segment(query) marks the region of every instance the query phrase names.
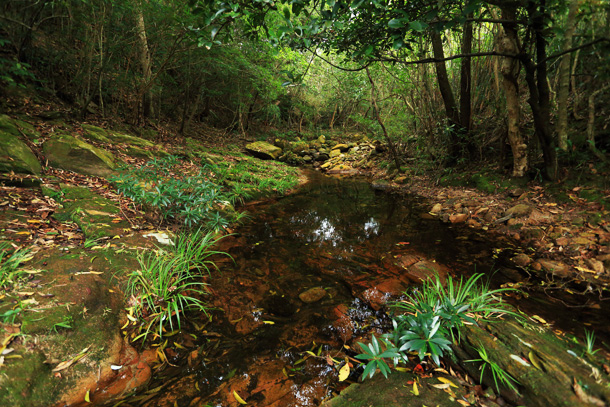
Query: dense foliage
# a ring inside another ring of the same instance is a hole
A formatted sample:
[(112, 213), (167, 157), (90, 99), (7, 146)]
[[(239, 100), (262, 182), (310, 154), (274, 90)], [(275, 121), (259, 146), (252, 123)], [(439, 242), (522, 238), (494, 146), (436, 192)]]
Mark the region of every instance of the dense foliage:
[(76, 115), (120, 116), (129, 122), (141, 125), (169, 121), (178, 135), (193, 132), (199, 122), (233, 132), (296, 136), (330, 130), (365, 131), (388, 142), (396, 163), (411, 154), (429, 163), (451, 165), (494, 156), (512, 165), (512, 174), (521, 177), (537, 165), (549, 179), (561, 176), (560, 163), (572, 161), (578, 151), (606, 160), (608, 116), (598, 106), (608, 92), (609, 56), (608, 3), (582, 0), (563, 1), (551, 0), (500, 2), (491, 1), (399, 2), (385, 0), (195, 1), (180, 3), (157, 0), (140, 1), (108, 0), (38, 2), (9, 0), (0, 7), (0, 63), (4, 69), (0, 80), (7, 95), (18, 95), (21, 88), (34, 86), (67, 101)]

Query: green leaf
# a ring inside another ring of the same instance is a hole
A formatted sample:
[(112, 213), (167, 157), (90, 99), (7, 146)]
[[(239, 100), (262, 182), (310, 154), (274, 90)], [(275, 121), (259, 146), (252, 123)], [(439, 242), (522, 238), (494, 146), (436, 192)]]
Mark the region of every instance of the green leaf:
[(420, 32), (424, 31), (428, 26), (429, 25), (424, 22), (420, 21), (415, 21), (409, 22), (409, 25), (411, 29), (415, 31)]
[(368, 373), (370, 379), (371, 378), (372, 378), (374, 374), (376, 369), (377, 361), (373, 360), (367, 364), (361, 377), (364, 379), (364, 377), (365, 379)]
[(388, 23), (388, 27), (395, 29), (398, 29), (403, 27), (404, 25), (404, 21), (401, 19), (395, 19), (397, 18), (390, 20)]

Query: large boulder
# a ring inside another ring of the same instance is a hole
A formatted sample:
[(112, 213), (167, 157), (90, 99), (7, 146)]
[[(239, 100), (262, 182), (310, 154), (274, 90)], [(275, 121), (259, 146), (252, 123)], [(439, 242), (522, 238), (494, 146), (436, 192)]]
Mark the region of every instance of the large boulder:
[(121, 143), (141, 147), (155, 147), (155, 144), (151, 141), (135, 136), (118, 132), (112, 131), (99, 127), (86, 124), (82, 125), (84, 131), (83, 136), (91, 140), (92, 140), (104, 143)]
[(245, 148), (247, 152), (256, 157), (263, 159), (271, 159), (276, 160), (282, 153), (282, 149), (278, 147), (264, 141), (259, 141), (247, 144)]
[(18, 137), (19, 133), (17, 128), (8, 116), (2, 115), (0, 118), (0, 172), (9, 172), (31, 174), (41, 174), (41, 165), (36, 157), (27, 145)]
[(115, 162), (114, 157), (110, 152), (97, 148), (90, 144), (69, 135), (62, 135), (51, 139), (44, 143), (43, 150), (47, 158), (50, 165), (56, 167), (88, 175), (105, 177), (114, 174)]

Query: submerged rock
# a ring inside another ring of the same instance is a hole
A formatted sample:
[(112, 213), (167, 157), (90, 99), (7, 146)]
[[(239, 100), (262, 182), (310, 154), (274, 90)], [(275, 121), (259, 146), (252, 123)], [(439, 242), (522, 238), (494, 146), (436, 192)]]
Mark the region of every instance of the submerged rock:
[(518, 204), (510, 208), (505, 212), (505, 216), (522, 217), (528, 216), (532, 211), (533, 209), (532, 207), (526, 204)]
[(321, 287), (314, 287), (303, 292), (299, 294), (299, 299), (305, 303), (313, 303), (318, 301), (325, 297), (327, 293), (325, 289)]
[(259, 141), (250, 143), (245, 146), (246, 151), (252, 155), (259, 158), (264, 159), (270, 159), (274, 160), (278, 158), (282, 153), (282, 149), (278, 147), (264, 141)]

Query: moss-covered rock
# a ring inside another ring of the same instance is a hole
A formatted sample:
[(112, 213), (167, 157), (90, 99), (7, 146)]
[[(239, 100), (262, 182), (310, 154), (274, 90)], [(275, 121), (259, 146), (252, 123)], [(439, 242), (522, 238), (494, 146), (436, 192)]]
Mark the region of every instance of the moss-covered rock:
[(258, 141), (251, 143), (247, 144), (245, 148), (247, 152), (251, 154), (256, 157), (263, 159), (271, 159), (275, 160), (282, 155), (282, 149), (278, 147), (264, 141)]
[(111, 153), (96, 147), (84, 141), (68, 135), (61, 135), (45, 142), (43, 146), (43, 150), (48, 160), (50, 165), (67, 170), (88, 175), (105, 177), (113, 174), (115, 167), (115, 158)]
[(41, 174), (41, 166), (37, 158), (27, 145), (19, 138), (19, 131), (17, 127), (8, 116), (2, 115), (0, 118), (0, 172), (9, 172), (31, 174)]
[[(394, 372), (386, 379), (380, 374), (361, 383), (352, 384), (337, 396), (329, 401), (322, 403), (322, 407), (358, 407), (381, 406), (386, 407), (457, 406), (456, 397), (462, 398), (466, 393), (463, 386), (459, 385), (458, 378), (443, 376), (444, 382), (435, 377), (423, 379), (410, 372)], [(452, 383), (451, 392), (447, 392), (429, 385), (441, 386), (449, 382)], [(413, 382), (419, 382), (416, 384), (417, 394), (414, 393), (414, 389)]]
[(96, 126), (85, 124), (82, 125), (84, 131), (83, 136), (88, 139), (91, 140), (104, 143), (110, 143), (109, 133), (104, 129)]

